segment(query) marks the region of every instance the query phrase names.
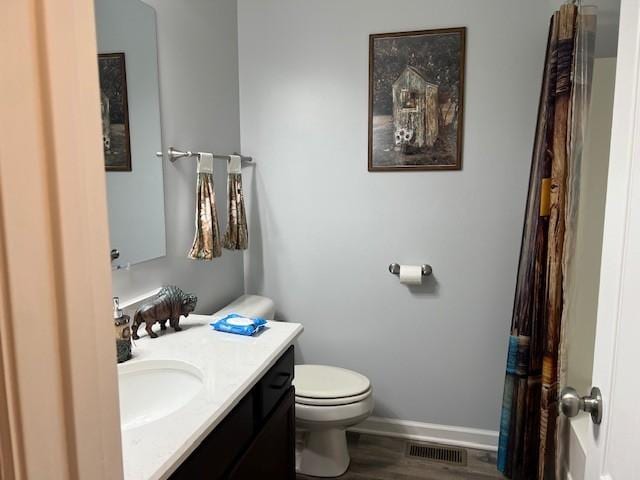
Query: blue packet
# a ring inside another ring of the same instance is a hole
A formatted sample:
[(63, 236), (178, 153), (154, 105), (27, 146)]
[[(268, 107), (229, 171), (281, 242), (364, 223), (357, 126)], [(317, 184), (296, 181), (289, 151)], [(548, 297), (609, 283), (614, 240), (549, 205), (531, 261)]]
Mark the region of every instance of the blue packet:
[(210, 324), (215, 330), (230, 333), (248, 336), (253, 335), (262, 329), (266, 325), (267, 321), (263, 318), (257, 317), (254, 318), (232, 313)]

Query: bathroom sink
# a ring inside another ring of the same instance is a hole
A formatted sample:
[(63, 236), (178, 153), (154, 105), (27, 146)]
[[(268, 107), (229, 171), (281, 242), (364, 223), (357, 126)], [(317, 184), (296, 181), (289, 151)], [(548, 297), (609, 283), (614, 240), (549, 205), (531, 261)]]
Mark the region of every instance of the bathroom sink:
[(203, 390), (203, 374), (197, 367), (185, 362), (174, 360), (147, 360), (128, 364), (122, 364), (118, 366), (121, 425), (122, 430), (132, 429), (158, 420), (171, 414), (186, 405)]

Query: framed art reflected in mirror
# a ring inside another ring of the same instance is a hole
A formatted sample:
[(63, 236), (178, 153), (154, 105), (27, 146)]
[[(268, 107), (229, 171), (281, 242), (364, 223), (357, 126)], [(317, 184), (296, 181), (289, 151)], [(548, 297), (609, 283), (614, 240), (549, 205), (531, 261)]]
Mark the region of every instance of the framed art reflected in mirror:
[(127, 88), (125, 52), (117, 53), (103, 53), (98, 55), (100, 89), (101, 103), (102, 133), (105, 167), (107, 171), (132, 171)]

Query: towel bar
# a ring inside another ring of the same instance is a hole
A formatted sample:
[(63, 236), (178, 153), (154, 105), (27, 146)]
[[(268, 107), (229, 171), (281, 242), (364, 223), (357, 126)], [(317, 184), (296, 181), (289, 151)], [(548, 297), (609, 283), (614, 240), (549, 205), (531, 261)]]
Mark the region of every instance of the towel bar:
[[(174, 148), (170, 146), (166, 152), (168, 157), (171, 162), (175, 162), (177, 159), (182, 158), (197, 156), (199, 155), (199, 152), (185, 151), (181, 151)], [(230, 155), (213, 154), (214, 159), (230, 160)], [(241, 156), (241, 161), (251, 162), (253, 161), (252, 157)], [(157, 152), (156, 155), (158, 157), (162, 157), (164, 156), (163, 152)]]

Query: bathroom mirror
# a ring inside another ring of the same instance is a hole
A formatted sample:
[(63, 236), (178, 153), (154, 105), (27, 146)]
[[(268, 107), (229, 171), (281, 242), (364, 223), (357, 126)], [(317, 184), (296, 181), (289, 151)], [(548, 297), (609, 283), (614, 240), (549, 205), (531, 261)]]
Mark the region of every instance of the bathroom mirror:
[(95, 0), (96, 25), (99, 65), (103, 130), (111, 248), (119, 250), (120, 256), (113, 265), (135, 264), (166, 255), (162, 160), (156, 157), (156, 152), (162, 150), (156, 24), (155, 9), (140, 0)]

